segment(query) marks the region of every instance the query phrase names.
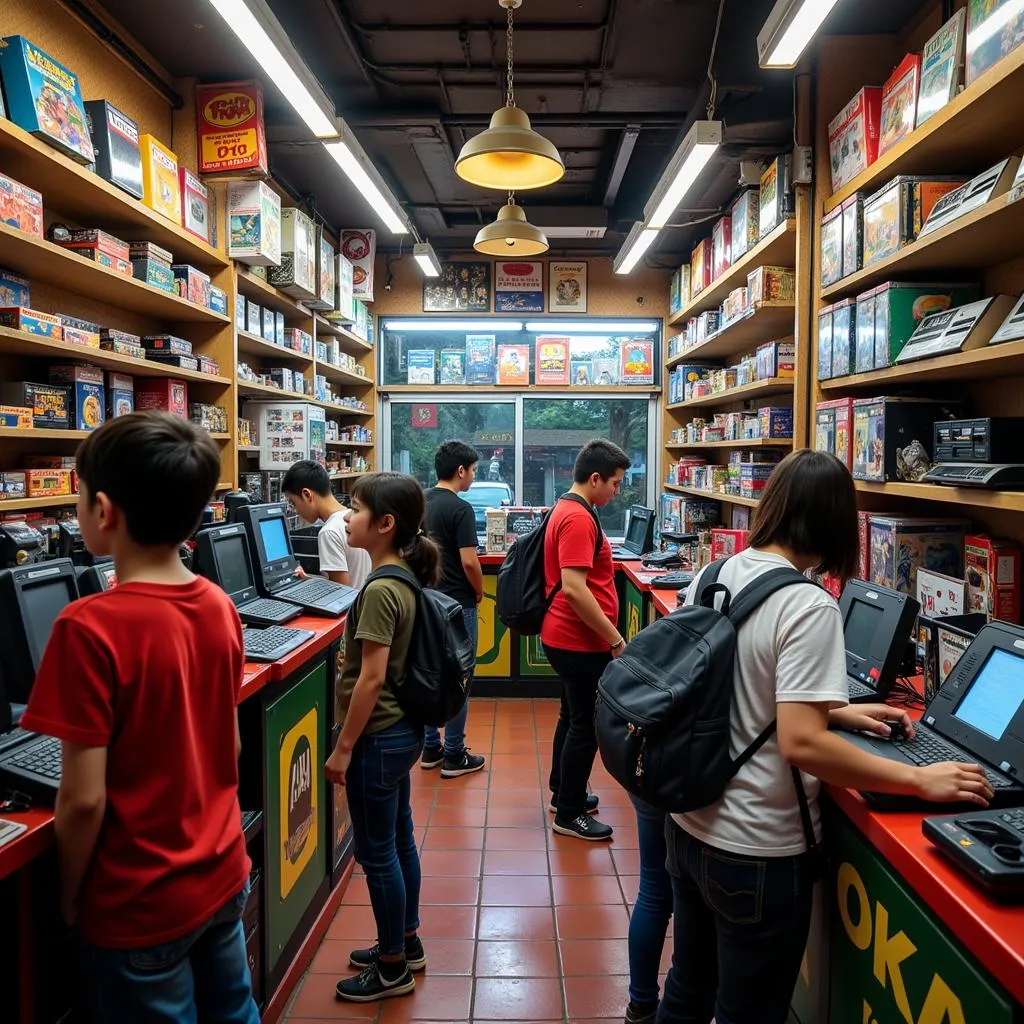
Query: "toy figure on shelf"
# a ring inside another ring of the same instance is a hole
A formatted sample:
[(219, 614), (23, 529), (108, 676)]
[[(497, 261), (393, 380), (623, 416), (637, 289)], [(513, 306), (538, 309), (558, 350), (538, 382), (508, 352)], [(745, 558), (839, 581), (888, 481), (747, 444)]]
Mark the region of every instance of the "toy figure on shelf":
[(909, 482), (919, 482), (932, 467), (932, 463), (927, 451), (919, 440), (914, 439), (906, 447), (896, 450), (897, 479)]

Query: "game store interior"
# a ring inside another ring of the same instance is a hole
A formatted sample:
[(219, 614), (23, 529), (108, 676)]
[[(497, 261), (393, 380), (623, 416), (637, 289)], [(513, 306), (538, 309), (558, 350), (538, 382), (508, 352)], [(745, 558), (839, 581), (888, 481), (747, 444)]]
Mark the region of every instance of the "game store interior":
[[(246, 623), (239, 796), (252, 875), (243, 923), (254, 997), (263, 1021), (622, 1021), (629, 997), (628, 928), (640, 881), (637, 817), (598, 756), (590, 780), (613, 841), (587, 844), (552, 833), (547, 778), (561, 686), (538, 638), (511, 632), (495, 613), (497, 575), (507, 551), (571, 485), (577, 451), (595, 436), (614, 441), (631, 459), (618, 495), (597, 513), (613, 547), (622, 638), (672, 613), (697, 569), (744, 549), (764, 489), (780, 459), (798, 448), (830, 451), (852, 471), (861, 530), (858, 578), (817, 580), (840, 602), (851, 701), (889, 701), (962, 759), (983, 763), (999, 799), (975, 814), (826, 785), (821, 802), (828, 858), (790, 1011), (797, 1024), (1021, 1024), (1024, 1020), (1024, 633), (1021, 616), (1024, 496), (1024, 0), (2, 0), (0, 21), (0, 1021), (27, 1024), (80, 1020), (60, 907), (54, 813), (61, 745), (16, 728), (55, 617), (70, 601), (117, 586), (112, 563), (87, 551), (77, 524), (76, 448), (103, 422), (136, 410), (165, 410), (201, 426), (219, 446), (221, 479), (182, 560), (227, 590)], [(479, 452), (476, 481), (460, 496), (473, 507), (484, 587), (467, 740), (486, 768), (458, 781), (412, 768), (412, 803), (423, 871), (422, 932), (432, 960), (411, 998), (361, 1005), (334, 1000), (351, 946), (376, 941), (366, 881), (354, 863), (346, 795), (319, 771), (341, 727), (332, 708), (347, 602), (310, 595), (281, 634), (244, 605), (319, 572), (317, 525), (299, 520), (280, 483), (295, 461), (319, 461), (342, 505), (364, 474), (393, 469), (435, 486), (434, 449), (453, 437)], [(294, 799), (297, 758), (312, 756), (303, 801)]]

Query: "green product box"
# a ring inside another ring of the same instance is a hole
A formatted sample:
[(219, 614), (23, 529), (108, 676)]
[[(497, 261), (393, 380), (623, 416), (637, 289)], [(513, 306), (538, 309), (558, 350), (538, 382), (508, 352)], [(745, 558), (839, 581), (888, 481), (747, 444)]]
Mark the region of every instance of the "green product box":
[(135, 278), (171, 294), (176, 294), (176, 288), (174, 274), (170, 267), (160, 262), (150, 259), (131, 259), (132, 271)]
[(976, 301), (980, 297), (977, 285), (950, 283), (931, 284), (888, 282), (875, 289), (874, 342), (874, 369), (884, 369), (892, 365), (920, 322), (925, 316)]

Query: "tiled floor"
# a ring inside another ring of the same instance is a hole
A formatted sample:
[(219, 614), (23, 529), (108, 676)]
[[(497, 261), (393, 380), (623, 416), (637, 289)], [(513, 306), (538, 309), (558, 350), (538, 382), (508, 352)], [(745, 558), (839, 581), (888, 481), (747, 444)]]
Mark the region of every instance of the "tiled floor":
[(413, 995), (370, 1006), (336, 1003), (333, 989), (338, 978), (348, 976), (347, 957), (350, 948), (372, 944), (376, 936), (364, 878), (357, 874), (352, 878), (341, 907), (288, 1012), (293, 1022), (370, 1021), (391, 1024), (399, 1022), (575, 1022), (622, 1020), (627, 1000), (627, 914), (635, 897), (639, 872), (635, 817), (626, 795), (607, 775), (597, 759), (591, 785), (602, 801), (600, 818), (616, 828), (613, 842), (597, 844), (553, 835), (549, 826), (547, 778), (557, 702), (475, 700), (471, 708), (468, 745), (488, 757), (488, 767), (481, 773), (458, 780), (441, 780), (438, 771), (413, 770), (413, 802), (423, 870), (421, 932), (429, 963)]

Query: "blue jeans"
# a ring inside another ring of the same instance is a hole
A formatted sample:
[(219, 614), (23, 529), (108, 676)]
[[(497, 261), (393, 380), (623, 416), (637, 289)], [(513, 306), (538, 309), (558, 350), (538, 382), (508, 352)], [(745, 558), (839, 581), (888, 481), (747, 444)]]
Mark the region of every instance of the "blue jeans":
[(387, 956), (404, 954), (404, 935), (418, 929), (421, 875), (410, 801), (411, 790), (410, 771), (419, 759), (423, 744), (423, 729), (404, 720), (377, 733), (363, 735), (355, 745), (346, 778), (346, 785), (353, 833), (354, 857), (365, 872), (381, 953)]
[(808, 937), (817, 864), (810, 854), (772, 858), (745, 857), (719, 850), (697, 840), (666, 818), (667, 865), (674, 884), (674, 950), (657, 1019), (660, 1024), (707, 1024), (713, 1017), (718, 1024), (785, 1024)]
[[(444, 726), (444, 754), (448, 757), (456, 757), (462, 753), (465, 747), (465, 733), (470, 701), (468, 697), (458, 714)], [(472, 642), (475, 656), (478, 634), (478, 609), (475, 607), (463, 609), (466, 628)], [(435, 749), (442, 743), (438, 729), (428, 725), (425, 729), (424, 745), (426, 749)]]
[(630, 979), (629, 1000), (638, 1006), (647, 1006), (657, 1003), (659, 996), (660, 963), (669, 921), (673, 910), (672, 881), (666, 867), (665, 813), (631, 796), (636, 814), (640, 863), (640, 874), (638, 895), (630, 917), (628, 937)]
[(241, 918), (249, 892), (249, 884), (197, 930), (177, 940), (151, 947), (127, 950), (100, 948), (84, 942), (79, 943), (83, 973), (96, 1024), (231, 1024), (259, 1024), (259, 1014), (253, 998)]

